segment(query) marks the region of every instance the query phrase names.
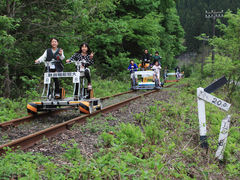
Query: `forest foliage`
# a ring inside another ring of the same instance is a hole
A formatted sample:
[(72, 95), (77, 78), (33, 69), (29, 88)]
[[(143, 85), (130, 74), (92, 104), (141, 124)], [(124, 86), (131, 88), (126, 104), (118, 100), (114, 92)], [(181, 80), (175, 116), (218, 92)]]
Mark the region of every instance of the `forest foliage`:
[[(213, 28), (212, 19), (206, 19), (205, 16), (205, 11), (209, 11), (213, 10), (218, 12), (223, 10), (225, 12), (230, 9), (233, 13), (236, 13), (238, 8), (240, 7), (240, 1), (238, 0), (226, 0), (222, 1), (216, 0), (203, 0), (199, 1), (193, 0), (178, 0), (177, 3), (177, 8), (181, 23), (186, 33), (185, 34), (185, 44), (187, 48), (187, 50), (191, 52), (192, 51), (197, 52), (202, 43), (202, 42), (196, 39), (195, 37), (201, 35), (199, 34), (205, 33), (209, 36), (212, 37), (212, 32)], [(216, 30), (216, 35), (219, 36), (223, 34), (218, 30)], [(226, 23), (225, 19), (220, 18), (222, 22)]]
[[(23, 0), (2, 0), (0, 4), (0, 59), (2, 63), (0, 70), (0, 96), (9, 97), (18, 97), (34, 85), (32, 79), (39, 77), (43, 74), (43, 67), (34, 64), (34, 60), (41, 56), (46, 48), (50, 46), (49, 40), (51, 36), (59, 39), (59, 45), (64, 51), (66, 58), (69, 58), (72, 54), (78, 50), (79, 46), (82, 42), (87, 42), (95, 53), (95, 62), (96, 74), (104, 78), (110, 76), (126, 76), (125, 70), (129, 62), (129, 58), (141, 58), (144, 48), (148, 48), (151, 54), (157, 50), (163, 58), (163, 64), (172, 67), (177, 63), (174, 57), (184, 50), (183, 44), (184, 31), (180, 24), (179, 17), (177, 14), (176, 5), (174, 0), (139, 0), (135, 1), (129, 0), (120, 1), (116, 0), (56, 0), (58, 1), (40, 0), (31, 1)], [(71, 70), (72, 66), (65, 65), (65, 71)], [(38, 80), (35, 86), (38, 86)]]
[[(211, 104), (206, 104), (206, 113), (208, 132), (208, 139), (209, 149), (207, 150), (201, 147), (199, 143), (199, 129), (196, 98), (196, 88), (200, 86), (205, 86), (210, 82), (200, 81), (196, 78), (181, 80), (177, 86), (162, 90), (169, 93), (168, 101), (160, 100), (153, 101), (151, 106), (144, 110), (136, 113), (131, 113), (129, 122), (119, 121), (119, 116), (113, 113), (96, 116), (87, 119), (87, 124), (75, 125), (71, 128), (71, 132), (74, 130), (87, 136), (92, 142), (87, 142), (92, 146), (97, 147), (98, 151), (92, 155), (90, 153), (86, 154), (85, 148), (89, 150), (83, 143), (83, 139), (67, 139), (59, 144), (57, 140), (49, 141), (45, 140), (46, 145), (51, 143), (54, 148), (45, 149), (44, 142), (40, 147), (40, 153), (34, 152), (25, 152), (19, 151), (13, 153), (10, 149), (5, 155), (0, 157), (0, 175), (1, 179), (96, 179), (238, 179), (240, 170), (240, 163), (239, 159), (240, 149), (239, 143), (240, 137), (239, 131), (240, 115), (237, 108), (231, 107), (230, 111), (232, 115), (231, 122), (227, 144), (224, 154), (224, 160), (220, 162), (215, 158), (215, 153), (218, 147), (218, 139), (221, 121), (227, 114)], [(218, 92), (217, 96), (223, 98), (225, 94), (222, 87)], [(92, 141), (92, 136), (99, 138)], [(127, 106), (121, 109), (129, 109)], [(7, 134), (2, 137), (7, 138)], [(56, 150), (56, 145), (60, 149)], [(55, 150), (58, 152), (50, 152)]]
[(204, 64), (204, 70), (201, 76), (203, 78), (211, 77), (216, 79), (224, 75), (228, 78), (227, 89), (227, 93), (229, 101), (233, 102), (236, 106), (240, 106), (240, 97), (239, 99), (240, 87), (240, 45), (239, 43), (240, 39), (239, 35), (240, 31), (240, 23), (239, 25), (240, 17), (240, 10), (238, 10), (236, 14), (229, 11), (225, 12), (224, 18), (228, 24), (221, 23), (219, 20), (216, 27), (223, 35), (218, 37), (217, 36), (213, 37), (214, 38), (209, 39), (210, 45), (214, 46), (215, 58), (213, 62), (211, 57), (207, 58), (206, 62)]

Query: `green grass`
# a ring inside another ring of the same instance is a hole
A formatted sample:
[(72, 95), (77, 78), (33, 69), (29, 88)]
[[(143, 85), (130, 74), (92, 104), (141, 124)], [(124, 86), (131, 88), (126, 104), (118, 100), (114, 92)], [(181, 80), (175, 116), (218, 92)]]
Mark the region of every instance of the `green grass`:
[[(50, 157), (44, 157), (39, 154), (35, 155), (19, 152), (15, 153), (9, 152), (4, 156), (0, 157), (0, 175), (1, 179), (7, 179), (14, 177), (29, 179), (91, 179), (192, 179), (217, 179), (221, 178), (228, 179), (238, 179), (240, 170), (240, 136), (239, 132), (240, 126), (240, 115), (236, 107), (232, 107), (230, 111), (232, 117), (229, 135), (223, 161), (221, 162), (215, 159), (215, 155), (220, 127), (221, 120), (228, 114), (207, 103), (206, 109), (207, 119), (209, 151), (201, 148), (199, 144), (199, 131), (197, 111), (196, 92), (196, 82), (192, 79), (188, 80), (186, 79), (177, 84), (184, 84), (179, 88), (173, 87), (167, 91), (172, 95), (168, 102), (161, 101), (157, 101), (149, 107), (145, 113), (134, 114), (134, 117), (138, 124), (126, 124), (122, 123), (115, 127), (114, 136), (108, 133), (110, 126), (104, 122), (100, 127), (94, 119), (89, 119), (90, 125), (85, 127), (91, 131), (91, 126), (94, 127), (94, 132), (98, 131), (102, 132), (99, 139), (101, 149), (91, 158), (86, 158), (82, 156), (77, 143), (73, 141), (62, 146), (67, 149), (64, 154), (58, 157), (65, 165), (54, 164)], [(116, 120), (111, 114), (105, 120), (110, 121)], [(217, 97), (224, 98), (224, 92), (219, 92)]]
[(98, 79), (93, 80), (92, 85), (94, 89), (94, 93), (95, 97), (103, 97), (113, 95), (122, 92), (128, 91), (130, 88), (130, 80), (125, 82), (116, 80), (101, 80), (100, 78), (96, 78)]
[[(39, 101), (41, 96), (42, 92), (38, 92), (34, 90), (26, 92), (24, 97), (16, 99), (11, 99), (0, 97), (1, 104), (0, 109), (0, 123), (25, 116), (27, 116), (27, 111), (26, 107), (28, 102)], [(100, 78), (96, 78), (92, 80), (92, 84), (94, 91), (94, 96), (97, 97), (103, 97), (108, 96), (122, 92), (128, 91), (130, 87), (130, 82), (124, 82), (116, 80), (101, 80)], [(62, 85), (66, 90), (67, 96), (70, 97), (72, 96), (72, 91), (73, 87), (71, 83), (71, 82), (66, 81), (62, 81)]]

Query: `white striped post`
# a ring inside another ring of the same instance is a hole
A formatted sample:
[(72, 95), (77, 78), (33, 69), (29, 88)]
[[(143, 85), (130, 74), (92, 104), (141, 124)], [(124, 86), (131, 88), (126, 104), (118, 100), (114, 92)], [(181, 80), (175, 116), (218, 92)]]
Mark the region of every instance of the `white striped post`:
[[(231, 105), (231, 104), (228, 103), (206, 92), (203, 88), (199, 87), (198, 89), (197, 87), (197, 93), (198, 111), (199, 125), (200, 133), (200, 137), (201, 147), (206, 148), (208, 148), (207, 137), (207, 129), (206, 118), (205, 105), (205, 101), (210, 103), (225, 111), (228, 111)], [(230, 120), (231, 116), (229, 115), (224, 119), (222, 121), (221, 126), (218, 143), (218, 148), (215, 156), (220, 160), (224, 159), (223, 158), (223, 155), (227, 141), (227, 138), (230, 125)]]
[[(198, 115), (199, 121), (200, 137), (201, 147), (206, 148), (208, 148), (207, 139), (207, 134), (206, 121), (205, 104), (204, 100), (203, 100), (198, 97), (197, 101), (198, 103)], [(204, 89), (202, 88), (198, 88), (197, 90), (197, 94), (198, 94)]]
[(226, 146), (228, 134), (230, 126), (230, 121), (231, 115), (228, 115), (227, 117), (222, 120), (220, 132), (218, 142), (218, 148), (216, 152), (215, 157), (219, 159), (220, 160), (224, 159), (223, 158), (224, 152)]

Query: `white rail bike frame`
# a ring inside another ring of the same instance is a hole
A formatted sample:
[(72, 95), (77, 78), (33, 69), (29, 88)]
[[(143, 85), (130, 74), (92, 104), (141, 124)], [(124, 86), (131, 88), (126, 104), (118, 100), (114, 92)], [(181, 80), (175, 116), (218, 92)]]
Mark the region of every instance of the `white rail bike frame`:
[[(73, 96), (75, 96), (76, 86), (78, 83), (78, 91), (77, 98), (84, 99), (84, 88), (85, 82), (83, 77), (85, 77), (85, 68), (83, 67), (83, 63), (86, 63), (87, 62), (84, 60), (79, 61), (73, 61), (75, 64), (77, 68), (77, 72), (48, 72), (44, 73), (44, 86), (42, 94), (42, 98), (49, 98), (49, 91), (52, 77), (53, 78), (54, 78), (73, 77), (74, 88), (73, 92)], [(45, 62), (45, 66), (48, 68), (49, 68), (52, 62), (54, 62), (54, 61), (48, 61), (50, 62)], [(47, 92), (46, 90), (47, 87)], [(81, 97), (80, 95), (81, 93)]]

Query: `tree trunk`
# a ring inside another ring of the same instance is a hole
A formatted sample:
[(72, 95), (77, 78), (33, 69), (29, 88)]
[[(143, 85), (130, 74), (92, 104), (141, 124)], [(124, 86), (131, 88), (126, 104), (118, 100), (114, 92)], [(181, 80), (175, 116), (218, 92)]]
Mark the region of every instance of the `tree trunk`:
[[(10, 89), (11, 83), (9, 67), (9, 64), (7, 60), (5, 60), (4, 67), (5, 70), (4, 75), (5, 79), (4, 80), (4, 88), (3, 95), (5, 98), (9, 98), (10, 97), (11, 87)], [(8, 17), (12, 17), (12, 19), (15, 15), (15, 8), (16, 4), (15, 0), (6, 0), (6, 4), (7, 14)], [(5, 59), (4, 57), (3, 59)]]
[(8, 62), (5, 62), (4, 65), (5, 70), (4, 75), (5, 78), (4, 83), (4, 89), (5, 87), (4, 92), (4, 96), (5, 98), (9, 98), (10, 96), (10, 89), (11, 81), (9, 75), (9, 66)]
[(15, 15), (16, 1), (14, 0), (6, 0), (7, 15), (9, 17), (14, 17)]

